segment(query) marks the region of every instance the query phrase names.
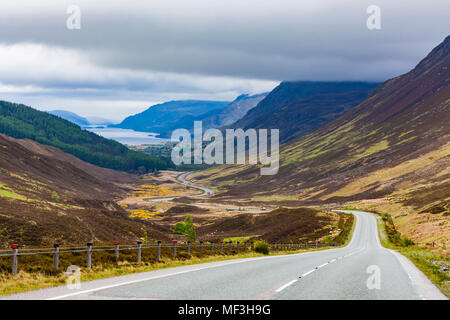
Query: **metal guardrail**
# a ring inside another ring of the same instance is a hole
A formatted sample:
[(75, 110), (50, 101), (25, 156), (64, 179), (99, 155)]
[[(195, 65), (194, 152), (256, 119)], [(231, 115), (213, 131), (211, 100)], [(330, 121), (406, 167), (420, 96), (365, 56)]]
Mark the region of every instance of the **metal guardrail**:
[[(199, 248), (200, 255), (206, 250), (203, 241), (196, 243), (192, 243), (189, 241), (185, 243), (179, 243), (175, 241), (163, 244), (160, 240), (154, 245), (148, 245), (142, 246), (142, 241), (137, 241), (137, 245), (127, 245), (120, 247), (119, 242), (115, 242), (113, 246), (99, 246), (94, 248), (91, 242), (87, 243), (85, 247), (69, 247), (61, 248), (58, 244), (54, 244), (53, 248), (23, 248), (19, 250), (19, 246), (15, 244), (11, 246), (11, 250), (0, 250), (0, 257), (11, 257), (11, 273), (15, 276), (18, 272), (18, 268), (19, 256), (45, 255), (53, 255), (53, 267), (57, 270), (59, 266), (60, 255), (66, 253), (86, 253), (86, 268), (92, 268), (92, 252), (102, 252), (113, 251), (114, 253), (116, 264), (118, 264), (120, 256), (120, 251), (131, 250), (137, 250), (137, 262), (142, 262), (142, 249), (156, 249), (157, 253), (157, 260), (161, 260), (161, 248), (172, 248), (173, 252), (173, 257), (177, 257), (177, 250), (186, 249), (187, 254), (191, 254), (192, 248)], [(270, 249), (275, 252), (284, 251), (292, 251), (299, 250), (303, 248), (314, 248), (339, 246), (342, 244), (336, 244), (332, 245), (316, 242), (314, 243), (274, 243), (268, 244)], [(227, 243), (222, 242), (218, 243), (220, 252), (225, 250), (232, 251), (234, 246), (239, 254), (243, 244), (243, 252), (255, 251), (253, 242), (247, 242), (241, 243), (237, 241), (234, 245), (231, 241)], [(214, 252), (215, 243), (210, 241), (209, 252)]]

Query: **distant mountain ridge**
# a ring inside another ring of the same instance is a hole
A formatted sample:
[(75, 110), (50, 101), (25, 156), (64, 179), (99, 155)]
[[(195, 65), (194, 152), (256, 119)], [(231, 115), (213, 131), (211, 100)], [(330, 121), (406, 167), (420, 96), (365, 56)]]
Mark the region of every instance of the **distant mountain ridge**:
[(218, 113), (201, 119), (203, 122), (203, 129), (214, 128), (218, 128), (232, 124), (244, 117), (247, 113), (250, 110), (257, 106), (257, 104), (261, 101), (266, 97), (268, 93), (263, 93), (259, 94), (253, 95), (244, 94), (239, 96), (232, 102)]
[(176, 101), (171, 101), (155, 105), (140, 113), (126, 118), (119, 124), (110, 125), (109, 127), (113, 127), (125, 129), (131, 129), (137, 131), (159, 133), (162, 138), (170, 137), (172, 131), (181, 128), (191, 128), (194, 120), (204, 117), (211, 116), (217, 113), (231, 103), (227, 101), (184, 100), (178, 100)]
[(74, 123), (80, 126), (85, 126), (90, 125), (90, 123), (88, 119), (84, 117), (80, 116), (75, 113), (69, 111), (63, 110), (53, 110), (47, 112), (51, 114), (59, 117)]
[(352, 107), (356, 106), (368, 96), (371, 90), (376, 87), (377, 83), (355, 82), (322, 82), (300, 81), (292, 81), (288, 82), (283, 82), (273, 90), (241, 119), (230, 125), (225, 128), (243, 128), (241, 129), (256, 128), (280, 129), (280, 141), (283, 143), (311, 132), (331, 121)]

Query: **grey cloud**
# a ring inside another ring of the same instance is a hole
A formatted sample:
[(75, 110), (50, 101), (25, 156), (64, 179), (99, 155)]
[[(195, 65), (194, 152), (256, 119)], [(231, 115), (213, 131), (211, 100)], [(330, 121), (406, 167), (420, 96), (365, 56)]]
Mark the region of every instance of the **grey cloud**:
[[(342, 1), (328, 0), (173, 0), (129, 1), (81, 0), (17, 0), (3, 3), (0, 12), (0, 45), (11, 45), (29, 43), (76, 52), (77, 63), (72, 65), (70, 54), (66, 65), (49, 72), (46, 60), (32, 72), (18, 68), (16, 72), (9, 71), (0, 75), (0, 84), (23, 86), (30, 85), (41, 87), (46, 95), (54, 89), (54, 95), (61, 99), (71, 96), (102, 99), (109, 95), (132, 101), (133, 97), (158, 101), (171, 92), (176, 97), (195, 96), (228, 97), (250, 90), (267, 90), (281, 80), (356, 80), (381, 81), (409, 70), (448, 34), (450, 5), (448, 0), (425, 1), (421, 0), (346, 0)], [(382, 30), (369, 32), (366, 27), (366, 8), (372, 4), (380, 5), (382, 12)], [(74, 2), (81, 7), (82, 29), (70, 31), (66, 27), (66, 8)]]
[[(79, 1), (82, 12), (82, 30), (70, 31), (65, 28), (65, 9), (71, 1), (54, 1), (38, 13), (31, 14), (19, 0), (17, 9), (10, 8), (15, 19), (0, 19), (0, 38), (10, 42), (25, 40), (89, 51), (96, 63), (107, 66), (151, 70), (278, 80), (309, 79), (344, 79), (349, 67), (358, 71), (353, 74), (361, 80), (381, 80), (405, 71), (405, 67), (412, 67), (422, 56), (447, 35), (450, 25), (447, 14), (450, 10), (450, 3), (446, 1), (406, 1), (376, 0), (382, 11), (382, 31), (370, 31), (365, 28), (366, 7), (374, 1), (357, 0), (336, 2), (331, 0), (315, 1), (267, 1), (263, 0), (245, 1), (166, 1), (154, 0), (146, 2), (138, 1)], [(339, 62), (343, 65), (329, 71), (321, 70), (321, 65), (331, 65)], [(377, 73), (364, 72), (366, 64), (377, 64)], [(380, 68), (384, 61), (399, 61), (398, 65), (387, 64), (387, 68)]]

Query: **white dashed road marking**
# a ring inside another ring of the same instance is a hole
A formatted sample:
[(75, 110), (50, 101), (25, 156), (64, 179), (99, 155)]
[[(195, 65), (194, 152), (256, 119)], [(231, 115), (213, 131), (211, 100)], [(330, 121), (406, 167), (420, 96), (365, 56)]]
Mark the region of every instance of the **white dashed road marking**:
[(297, 281), (298, 280), (293, 280), (291, 281), (277, 289), (276, 291), (277, 293), (280, 292), (291, 285)]

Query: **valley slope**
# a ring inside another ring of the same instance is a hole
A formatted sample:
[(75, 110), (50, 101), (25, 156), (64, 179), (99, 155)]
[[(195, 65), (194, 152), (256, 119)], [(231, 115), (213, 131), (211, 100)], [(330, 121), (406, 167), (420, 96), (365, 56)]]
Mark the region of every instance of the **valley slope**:
[(352, 107), (356, 106), (367, 97), (370, 92), (377, 84), (373, 83), (357, 82), (317, 82), (297, 81), (295, 82), (283, 82), (273, 90), (254, 108), (249, 111), (243, 118), (232, 124), (227, 126), (227, 128), (241, 128), (245, 130), (250, 128), (259, 129), (280, 129), (280, 142), (286, 142), (311, 132), (326, 124), (340, 115)]
[(143, 236), (142, 227), (158, 238), (167, 239), (168, 230), (163, 227), (154, 226), (149, 222), (128, 218), (129, 214), (114, 201), (130, 191), (131, 186), (144, 182), (138, 180), (136, 176), (125, 173), (98, 167), (80, 160), (53, 147), (45, 146), (30, 140), (19, 140), (0, 134), (0, 246), (3, 247), (8, 244), (18, 243), (22, 246), (35, 246), (50, 245), (56, 241), (62, 244), (80, 244), (89, 241), (103, 242), (118, 241), (131, 242)]
[[(448, 221), (450, 206), (450, 37), (448, 37), (410, 72), (387, 81), (376, 88), (367, 99), (338, 118), (317, 130), (283, 145), (280, 156), (280, 172), (273, 176), (260, 176), (258, 167), (244, 165), (212, 168), (196, 174), (196, 179), (219, 189), (218, 199), (227, 200), (238, 198), (255, 202), (274, 202), (286, 205), (315, 205), (334, 204), (338, 206), (351, 202), (370, 210), (385, 210), (394, 216), (401, 230), (419, 242), (446, 241), (450, 238), (450, 228)], [(256, 112), (258, 107), (250, 111)]]

